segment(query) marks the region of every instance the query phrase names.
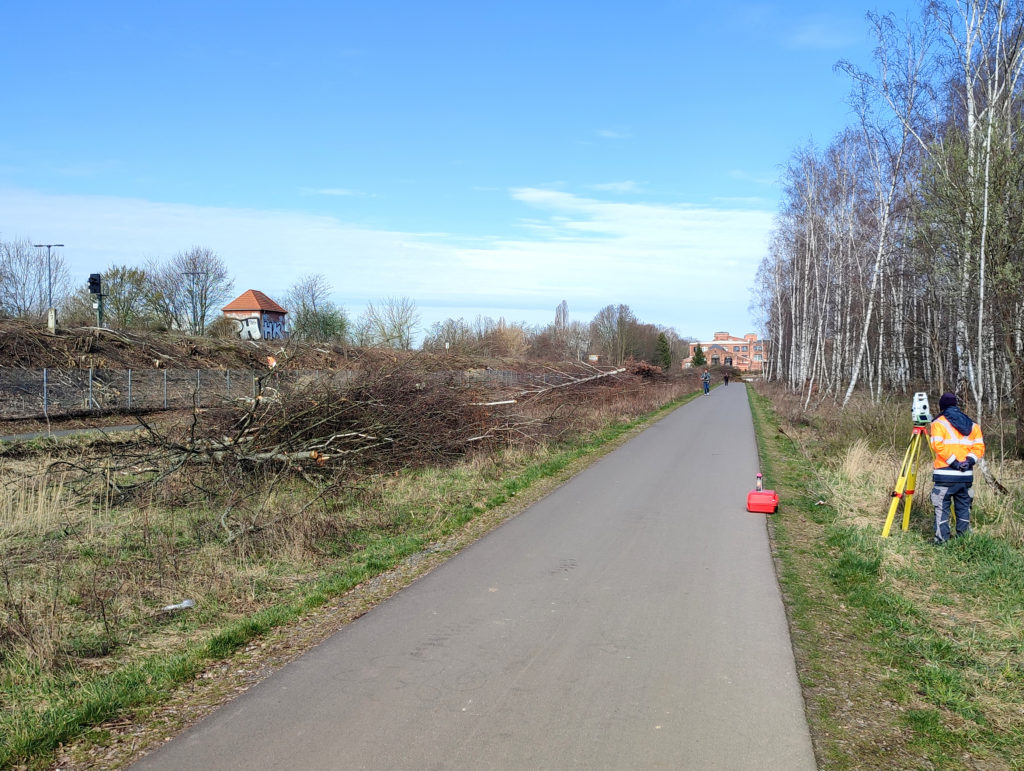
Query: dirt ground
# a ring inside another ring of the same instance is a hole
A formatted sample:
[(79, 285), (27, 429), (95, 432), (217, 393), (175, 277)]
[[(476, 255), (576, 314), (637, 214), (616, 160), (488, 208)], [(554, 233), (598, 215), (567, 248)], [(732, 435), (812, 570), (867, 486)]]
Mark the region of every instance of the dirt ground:
[(349, 351), (340, 346), (316, 345), (194, 337), (172, 332), (126, 332), (94, 327), (59, 329), (52, 335), (44, 328), (19, 320), (0, 320), (0, 365), (24, 368), (51, 368), (178, 369), (210, 368), (253, 369), (265, 368), (267, 355), (288, 357), (297, 366), (307, 369), (328, 369), (345, 367)]
[(59, 329), (52, 335), (44, 327), (20, 320), (0, 319), (0, 382), (7, 385), (0, 388), (0, 436), (133, 424), (135, 412), (62, 411), (52, 408), (49, 420), (43, 418), (41, 406), (33, 416), (21, 417), (18, 377), (4, 378), (2, 370), (39, 370), (46, 368), (61, 370), (168, 371), (209, 370), (266, 372), (272, 365), (281, 370), (331, 372), (357, 368), (365, 360), (403, 361), (405, 357), (415, 357), (420, 369), (471, 372), (491, 369), (524, 373), (544, 373), (552, 370), (547, 363), (450, 354), (437, 355), (411, 351), (369, 351), (332, 344), (285, 341), (250, 341), (188, 336), (175, 332), (131, 332), (92, 327)]
[(121, 331), (95, 327), (59, 329), (52, 335), (43, 327), (20, 320), (0, 319), (0, 367), (32, 368), (111, 369), (267, 369), (269, 357), (273, 357), (279, 366), (286, 365), (297, 370), (334, 370), (350, 368), (366, 357), (389, 357), (399, 362), (405, 355), (433, 360), (438, 368), (467, 370), (488, 368), (521, 371), (543, 371), (544, 363), (455, 354), (433, 354), (409, 351), (366, 351), (336, 344), (287, 341), (247, 341), (221, 338), (188, 336), (178, 332), (157, 332)]

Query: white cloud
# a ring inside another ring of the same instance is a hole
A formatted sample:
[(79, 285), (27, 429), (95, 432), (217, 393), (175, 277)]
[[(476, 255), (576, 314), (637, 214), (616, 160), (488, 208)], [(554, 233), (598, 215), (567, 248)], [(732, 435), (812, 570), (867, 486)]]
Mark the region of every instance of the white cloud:
[(587, 187), (594, 190), (623, 193), (638, 192), (638, 188), (637, 183), (631, 180), (594, 184)]
[[(272, 296), (283, 291), (300, 276), (310, 273), (326, 273), (340, 295), (362, 297), (396, 293), (414, 296), (427, 282), (422, 276), (449, 256), (431, 243), (431, 237), (371, 229), (344, 223), (332, 217), (284, 211), (207, 207), (104, 196), (58, 196), (20, 190), (0, 190), (0, 238), (57, 234), (66, 246), (62, 253), (73, 274), (83, 277), (114, 264), (141, 264), (151, 257), (163, 259), (198, 243), (219, 253), (235, 276), (238, 291), (259, 287)], [(415, 272), (394, 270), (398, 264), (417, 265)], [(356, 294), (353, 287), (366, 288)], [(394, 291), (384, 291), (398, 284)]]
[(302, 275), (323, 272), (335, 288), (337, 301), (356, 311), (381, 296), (409, 296), (420, 305), (427, 326), (443, 308), (464, 307), (471, 316), (478, 314), (546, 322), (561, 299), (568, 300), (572, 317), (586, 320), (608, 303), (628, 303), (642, 320), (675, 326), (682, 334), (707, 335), (719, 329), (751, 330), (747, 314), (749, 289), (766, 246), (773, 216), (771, 211), (597, 200), (547, 188), (520, 188), (510, 191), (512, 203), (532, 210), (508, 228), (528, 235), (467, 238), (458, 234), (388, 231), (365, 228), (330, 217), (294, 212), (206, 207), (99, 196), (57, 196), (21, 190), (0, 189), (0, 236), (60, 240), (67, 245), (62, 253), (74, 276), (84, 284), (87, 275), (115, 264), (143, 264), (148, 257), (164, 258), (198, 243), (219, 253), (235, 276), (237, 293), (252, 287), (277, 296)]

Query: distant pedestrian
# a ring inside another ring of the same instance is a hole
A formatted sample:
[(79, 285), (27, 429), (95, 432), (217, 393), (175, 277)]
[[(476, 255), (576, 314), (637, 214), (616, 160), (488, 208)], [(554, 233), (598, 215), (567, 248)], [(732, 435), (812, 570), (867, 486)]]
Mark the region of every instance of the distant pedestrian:
[(727, 386), (729, 383), (729, 375), (730, 374), (727, 373), (723, 374), (724, 385)]
[(710, 391), (710, 380), (711, 380), (709, 372), (706, 367), (701, 377), (703, 385), (704, 394), (708, 395)]
[(941, 413), (930, 425), (930, 445), (934, 456), (932, 501), (935, 511), (935, 532), (934, 543), (943, 544), (951, 538), (950, 520), (951, 506), (955, 514), (955, 535), (960, 536), (970, 532), (970, 513), (973, 495), (973, 467), (984, 455), (985, 447), (981, 427), (959, 409), (956, 396), (949, 392), (940, 397), (939, 406)]

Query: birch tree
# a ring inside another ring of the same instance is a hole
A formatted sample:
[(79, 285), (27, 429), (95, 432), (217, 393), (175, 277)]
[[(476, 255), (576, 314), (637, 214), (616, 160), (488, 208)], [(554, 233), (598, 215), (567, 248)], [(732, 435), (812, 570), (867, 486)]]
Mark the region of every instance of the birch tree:
[(940, 391), (955, 390), (972, 401), (971, 409), (980, 417), (1009, 401), (1017, 416), (1017, 447), (1024, 451), (1024, 158), (1020, 140), (1024, 117), (1021, 71), (1024, 66), (1024, 0), (938, 0), (925, 5), (921, 23), (897, 26), (891, 16), (870, 16), (878, 45), (872, 74), (841, 63), (856, 84), (857, 138), (848, 129), (822, 153), (797, 150), (787, 171), (782, 205), (767, 255), (759, 271), (757, 297), (772, 345), (769, 372), (795, 390), (806, 389), (805, 406), (813, 393), (841, 395), (844, 405), (861, 384), (876, 398), (888, 390), (904, 390), (923, 379)]
[(877, 74), (872, 75), (842, 61), (839, 66), (855, 80), (854, 102), (867, 149), (869, 177), (873, 193), (874, 262), (871, 270), (867, 303), (850, 378), (842, 403), (847, 405), (857, 384), (868, 347), (868, 337), (884, 262), (893, 249), (893, 226), (896, 208), (903, 190), (914, 128), (912, 118), (917, 115), (919, 94), (922, 89), (928, 39), (911, 28), (899, 30), (891, 16), (871, 16), (878, 43), (876, 50)]

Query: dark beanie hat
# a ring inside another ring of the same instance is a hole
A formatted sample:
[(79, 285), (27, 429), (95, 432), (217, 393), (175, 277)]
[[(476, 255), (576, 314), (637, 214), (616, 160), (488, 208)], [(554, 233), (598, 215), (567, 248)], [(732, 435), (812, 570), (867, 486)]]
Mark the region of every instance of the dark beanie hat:
[(957, 398), (954, 393), (946, 392), (940, 397), (939, 404), (940, 412), (950, 407), (953, 407), (957, 405)]

